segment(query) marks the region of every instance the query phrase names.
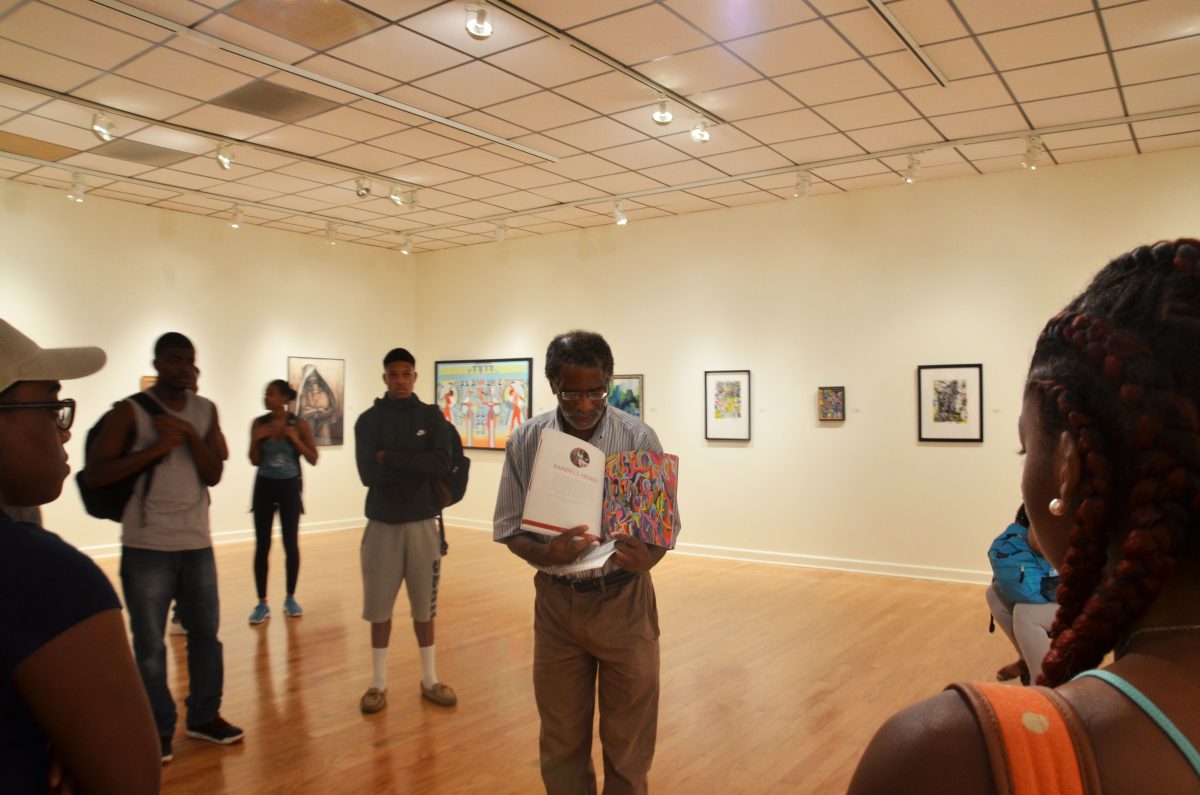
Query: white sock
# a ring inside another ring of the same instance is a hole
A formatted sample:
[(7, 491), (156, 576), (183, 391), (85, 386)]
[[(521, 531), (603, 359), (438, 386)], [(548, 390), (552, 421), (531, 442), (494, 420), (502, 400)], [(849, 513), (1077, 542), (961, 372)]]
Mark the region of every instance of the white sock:
[(378, 689), (382, 691), (386, 689), (386, 661), (388, 648), (372, 648), (373, 676), (370, 687)]
[(431, 645), (426, 647), (419, 647), (422, 670), (422, 682), (427, 689), (432, 688), (438, 681), (435, 669), (435, 645)]

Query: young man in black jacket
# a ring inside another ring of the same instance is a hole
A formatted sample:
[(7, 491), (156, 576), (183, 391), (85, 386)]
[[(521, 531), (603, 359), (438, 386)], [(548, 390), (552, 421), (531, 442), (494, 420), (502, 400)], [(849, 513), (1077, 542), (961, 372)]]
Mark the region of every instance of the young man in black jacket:
[(403, 348), (394, 348), (385, 356), (383, 379), (388, 391), (360, 416), (355, 425), (357, 467), (362, 481), (368, 488), (365, 511), (368, 521), (361, 548), (364, 601), (363, 618), (371, 623), (373, 680), (359, 703), (363, 713), (377, 713), (386, 706), (386, 658), (392, 625), (392, 612), (401, 584), (406, 583), (422, 667), (421, 696), (436, 704), (449, 707), (458, 703), (454, 690), (437, 680), (435, 666), (434, 623), (441, 554), (439, 532), (435, 519), (441, 509), (432, 482), (449, 474), (451, 463), (451, 428), (434, 405), (424, 404), (412, 393), (417, 377), (414, 356)]

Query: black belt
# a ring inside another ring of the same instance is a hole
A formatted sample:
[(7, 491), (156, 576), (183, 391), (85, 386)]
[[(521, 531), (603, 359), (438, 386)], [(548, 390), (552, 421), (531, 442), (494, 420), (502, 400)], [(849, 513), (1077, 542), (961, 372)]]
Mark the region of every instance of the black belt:
[(570, 587), (577, 592), (584, 593), (599, 591), (603, 592), (613, 588), (617, 588), (638, 577), (639, 573), (623, 570), (615, 570), (607, 575), (588, 579), (572, 579), (555, 575), (552, 580), (556, 583)]

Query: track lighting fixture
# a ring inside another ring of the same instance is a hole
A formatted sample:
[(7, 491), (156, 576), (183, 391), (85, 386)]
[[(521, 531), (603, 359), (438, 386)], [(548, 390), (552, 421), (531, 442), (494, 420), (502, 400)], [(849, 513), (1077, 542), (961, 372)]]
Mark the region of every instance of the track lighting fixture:
[(360, 198), (368, 196), (371, 194), (371, 184), (369, 179), (364, 177), (358, 177), (355, 181), (355, 193)]
[(507, 229), (505, 220), (501, 220), (496, 223), (494, 231), (494, 237), (496, 241), (502, 241), (506, 239), (506, 235)]
[(419, 204), (418, 188), (412, 188), (403, 195), (401, 203), (410, 209), (417, 207)]
[(79, 203), (84, 202), (84, 195), (86, 191), (86, 186), (82, 174), (76, 172), (72, 174), (72, 183), (67, 195), (69, 200)]
[(669, 124), (674, 118), (673, 114), (668, 108), (668, 99), (664, 96), (659, 96), (656, 110), (652, 114), (652, 119), (656, 124), (661, 126)]
[(707, 120), (702, 116), (697, 121), (691, 129), (690, 134), (692, 140), (698, 143), (706, 143), (710, 138)]
[(105, 114), (97, 112), (93, 116), (91, 129), (95, 136), (101, 141), (106, 142), (113, 140), (114, 136), (112, 132), (113, 123)]
[(1034, 135), (1026, 138), (1027, 148), (1022, 163), (1022, 167), (1032, 171), (1037, 170), (1041, 157), (1045, 152), (1045, 146), (1040, 136)]
[(403, 202), (402, 194), (399, 186), (395, 184), (392, 184), (389, 191), (388, 199), (398, 206), (402, 206)]
[(908, 164), (904, 176), (904, 182), (908, 184), (912, 184), (916, 182), (921, 169), (921, 163), (918, 153), (913, 152), (908, 154)]
[(326, 226), (326, 241), (331, 246), (336, 245), (337, 239), (337, 229), (332, 221), (327, 221)]
[(400, 250), (401, 254), (405, 255), (409, 255), (411, 252), (411, 239), (409, 235), (405, 235), (402, 246)]
[(489, 12), (485, 3), (481, 1), (469, 3), (465, 8), (466, 14), (465, 27), (469, 35), (476, 40), (483, 40), (489, 38), (493, 31), (493, 27), (489, 17)]
[(793, 193), (793, 197), (803, 200), (808, 197), (811, 188), (812, 174), (808, 171), (797, 172)]
[(230, 226), (234, 229), (238, 229), (242, 223), (244, 218), (244, 214), (241, 206), (235, 205), (231, 217)]
[(627, 225), (628, 219), (623, 210), (623, 203), (619, 199), (614, 206), (613, 214), (616, 225), (621, 226)]
[(220, 143), (217, 148), (216, 158), (222, 169), (229, 170), (236, 159), (230, 150), (228, 144), (224, 143)]

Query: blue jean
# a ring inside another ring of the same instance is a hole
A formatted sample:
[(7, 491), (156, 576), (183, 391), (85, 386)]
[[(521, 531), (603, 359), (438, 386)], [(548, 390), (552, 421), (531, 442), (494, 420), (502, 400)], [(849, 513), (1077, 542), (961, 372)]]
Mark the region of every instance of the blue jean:
[(168, 687), (164, 636), (169, 606), (173, 598), (176, 602), (180, 621), (187, 630), (187, 650), (190, 691), (186, 701), (188, 727), (203, 726), (218, 715), (223, 691), (223, 648), (217, 637), (219, 624), (219, 603), (215, 563), (211, 548), (172, 552), (123, 547), (120, 570), (126, 609), (130, 618), (134, 655), (152, 707), (159, 735), (165, 737), (173, 736), (177, 719), (175, 703)]

